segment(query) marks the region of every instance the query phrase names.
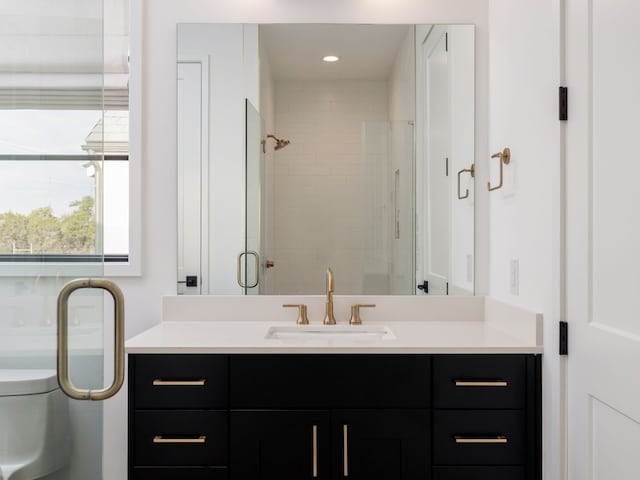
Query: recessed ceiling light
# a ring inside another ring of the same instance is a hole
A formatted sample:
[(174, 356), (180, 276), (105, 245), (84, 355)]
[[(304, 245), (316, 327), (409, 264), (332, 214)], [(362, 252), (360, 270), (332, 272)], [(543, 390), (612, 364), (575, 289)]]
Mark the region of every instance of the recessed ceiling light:
[(326, 62), (335, 62), (339, 60), (339, 57), (332, 55), (330, 55), (323, 57), (323, 59)]

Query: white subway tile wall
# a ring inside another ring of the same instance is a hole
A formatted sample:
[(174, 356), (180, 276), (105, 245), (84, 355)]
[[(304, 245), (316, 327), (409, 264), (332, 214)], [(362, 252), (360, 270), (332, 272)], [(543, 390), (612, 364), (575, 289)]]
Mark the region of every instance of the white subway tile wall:
[[(363, 188), (364, 124), (377, 121), (386, 126), (388, 117), (387, 81), (280, 81), (275, 83), (275, 125), (278, 136), (291, 140), (290, 146), (275, 153), (275, 205), (274, 254), (278, 268), (270, 285), (273, 291), (300, 294), (323, 293), (325, 286), (324, 270), (331, 266), (336, 276), (336, 293), (358, 293), (363, 291), (363, 261), (365, 246), (364, 215)], [(386, 140), (382, 140), (384, 152), (386, 156)]]

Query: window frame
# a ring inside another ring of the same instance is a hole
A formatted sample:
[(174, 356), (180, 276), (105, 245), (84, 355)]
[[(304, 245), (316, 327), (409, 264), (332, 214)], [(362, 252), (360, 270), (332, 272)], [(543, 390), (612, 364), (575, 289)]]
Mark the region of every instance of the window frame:
[[(82, 261), (82, 255), (69, 255), (70, 258), (63, 261), (56, 261), (57, 255), (43, 255), (52, 261), (36, 261), (30, 262), (24, 258), (13, 262), (5, 256), (5, 261), (0, 261), (0, 277), (51, 276), (85, 276), (101, 263), (103, 271), (97, 276), (112, 277), (134, 277), (142, 275), (142, 247), (141, 243), (142, 233), (142, 197), (141, 193), (142, 175), (142, 44), (143, 33), (141, 28), (143, 15), (142, 4), (137, 1), (129, 1), (129, 49), (130, 53), (129, 64), (129, 153), (128, 157), (129, 171), (129, 249), (127, 261), (109, 261), (110, 255), (105, 262), (103, 255), (96, 255), (94, 261)], [(44, 256), (33, 255), (40, 258)]]

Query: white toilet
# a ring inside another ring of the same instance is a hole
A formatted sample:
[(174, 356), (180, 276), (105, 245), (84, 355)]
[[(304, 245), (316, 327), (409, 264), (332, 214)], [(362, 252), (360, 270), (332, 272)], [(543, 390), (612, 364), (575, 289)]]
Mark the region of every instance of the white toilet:
[(55, 370), (11, 369), (0, 369), (0, 480), (31, 480), (40, 478), (59, 469), (68, 462), (70, 453), (70, 439), (68, 401), (58, 387)]

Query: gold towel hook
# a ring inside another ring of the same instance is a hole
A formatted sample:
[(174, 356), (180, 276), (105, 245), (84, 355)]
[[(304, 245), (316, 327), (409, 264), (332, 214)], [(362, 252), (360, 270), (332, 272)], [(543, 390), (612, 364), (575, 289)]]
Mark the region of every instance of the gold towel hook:
[(503, 165), (508, 165), (510, 162), (510, 147), (505, 147), (503, 151), (495, 154), (490, 157), (493, 158), (500, 158), (500, 179), (498, 185), (492, 187), (490, 182), (488, 182), (488, 190), (491, 191), (496, 190), (502, 188), (503, 184)]
[(466, 172), (470, 173), (472, 178), (476, 177), (475, 176), (475, 166), (473, 163), (469, 169), (463, 169), (459, 171), (458, 170), (457, 179), (457, 195), (458, 199), (465, 199), (469, 197), (469, 190), (465, 189), (466, 191), (464, 195), (461, 195), (461, 175)]

